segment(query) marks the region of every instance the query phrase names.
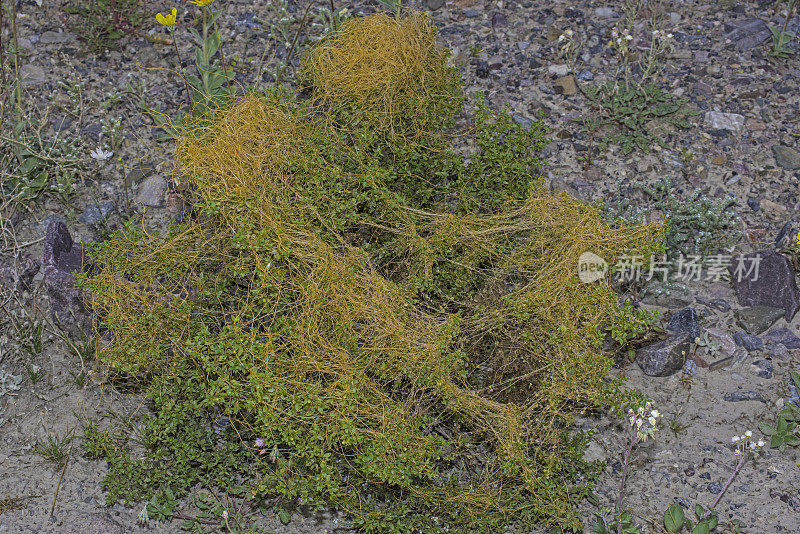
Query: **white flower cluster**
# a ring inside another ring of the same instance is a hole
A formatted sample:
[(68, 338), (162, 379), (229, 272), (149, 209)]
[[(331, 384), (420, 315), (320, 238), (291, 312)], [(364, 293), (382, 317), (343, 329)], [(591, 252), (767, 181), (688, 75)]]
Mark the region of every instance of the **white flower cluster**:
[(559, 36), (558, 41), (560, 43), (564, 41), (566, 39), (570, 39), (573, 37), (574, 33), (571, 29), (567, 29)]
[(658, 410), (652, 409), (652, 405), (649, 400), (644, 406), (640, 406), (637, 410), (628, 409), (628, 420), (631, 427), (636, 430), (637, 438), (641, 441), (646, 441), (647, 438), (652, 436), (655, 432), (658, 420), (662, 416)]
[(730, 441), (738, 447), (734, 453), (736, 456), (740, 456), (749, 451), (757, 456), (761, 448), (765, 446), (766, 443), (762, 440), (755, 441), (751, 441), (753, 433), (749, 430), (740, 436), (733, 436)]
[(661, 41), (665, 41), (673, 38), (673, 34), (658, 30), (654, 30), (652, 33), (652, 37), (656, 40)]
[(629, 42), (633, 40), (633, 37), (627, 28), (620, 30), (615, 26), (611, 32), (612, 39), (609, 43), (609, 46), (616, 46), (619, 50), (627, 49)]

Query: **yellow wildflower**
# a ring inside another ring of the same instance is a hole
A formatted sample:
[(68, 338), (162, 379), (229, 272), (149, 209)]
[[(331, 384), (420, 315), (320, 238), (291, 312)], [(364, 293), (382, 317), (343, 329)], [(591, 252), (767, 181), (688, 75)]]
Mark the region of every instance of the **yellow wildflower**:
[(798, 232), (797, 237), (797, 245), (800, 246), (800, 232)]
[(177, 16), (177, 9), (173, 8), (172, 12), (166, 16), (159, 12), (156, 16), (156, 20), (162, 25), (170, 28), (176, 24)]
[(187, 0), (191, 3), (199, 7), (205, 7), (212, 3), (214, 1), (212, 0)]

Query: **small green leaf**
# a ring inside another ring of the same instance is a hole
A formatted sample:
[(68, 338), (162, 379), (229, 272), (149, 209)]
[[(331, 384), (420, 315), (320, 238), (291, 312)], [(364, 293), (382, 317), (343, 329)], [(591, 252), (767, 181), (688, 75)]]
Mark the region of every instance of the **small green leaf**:
[(710, 528), (708, 520), (704, 519), (697, 524), (692, 531), (692, 534), (710, 534)]
[(676, 533), (680, 531), (685, 521), (685, 516), (682, 508), (679, 504), (675, 503), (666, 510), (664, 517), (664, 525), (667, 530), (672, 533)]
[(284, 509), (279, 509), (277, 512), (280, 520), (284, 525), (288, 525), (291, 520), (291, 516), (292, 514), (288, 511)]

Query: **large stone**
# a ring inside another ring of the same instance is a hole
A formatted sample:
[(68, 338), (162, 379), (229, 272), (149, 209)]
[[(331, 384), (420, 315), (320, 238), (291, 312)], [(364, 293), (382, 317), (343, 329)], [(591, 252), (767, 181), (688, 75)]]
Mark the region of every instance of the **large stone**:
[[(729, 268), (731, 272), (732, 285), (741, 306), (765, 306), (784, 309), (786, 322), (790, 322), (800, 307), (800, 292), (795, 281), (795, 273), (792, 265), (786, 257), (774, 251), (764, 250), (744, 255), (740, 259), (735, 257)], [(757, 334), (761, 332), (752, 332), (748, 330), (749, 333)]]
[(737, 344), (745, 348), (749, 352), (758, 351), (762, 350), (764, 345), (762, 339), (755, 335), (751, 335), (744, 332), (734, 332), (733, 338)]
[(557, 94), (570, 95), (575, 95), (578, 91), (577, 85), (574, 76), (570, 75), (569, 76), (565, 76), (556, 80), (555, 85), (555, 91)]
[(636, 362), (646, 375), (663, 377), (671, 375), (682, 369), (687, 355), (690, 349), (690, 339), (689, 334), (683, 333), (674, 335), (667, 339), (641, 348), (637, 351)]
[(40, 263), (33, 255), (26, 251), (22, 251), (18, 256), (6, 260), (0, 257), (0, 289), (1, 293), (31, 291), (33, 279), (40, 269)]
[(737, 310), (735, 314), (739, 325), (748, 333), (755, 336), (764, 332), (782, 317), (784, 316), (785, 312), (782, 308), (777, 308), (766, 306), (756, 306)]
[(743, 21), (739, 21), (726, 24), (725, 29), (726, 33), (723, 35), (723, 39), (731, 41), (740, 52), (750, 50), (762, 43), (771, 37), (772, 33), (765, 22), (756, 18)]
[(788, 349), (800, 349), (800, 340), (788, 327), (783, 327), (772, 330), (763, 336), (764, 340), (773, 344), (780, 344), (784, 346)]
[(728, 130), (736, 133), (740, 133), (744, 126), (745, 122), (744, 116), (733, 113), (726, 113), (715, 111), (710, 111), (705, 113), (705, 121), (713, 130)]
[(730, 355), (734, 354), (736, 347), (736, 343), (730, 334), (722, 330), (715, 328), (709, 328), (705, 330), (707, 331), (710, 341), (711, 341), (718, 346), (720, 351), (725, 354)]
[(167, 186), (166, 179), (160, 175), (153, 175), (143, 180), (139, 186), (138, 192), (136, 198), (137, 202), (146, 206), (153, 207), (161, 207), (164, 205)]
[(788, 170), (793, 170), (800, 169), (800, 151), (792, 148), (780, 145), (773, 145), (772, 150), (776, 163), (781, 167)]
[(699, 317), (695, 309), (691, 308), (685, 308), (674, 313), (670, 318), (666, 326), (667, 330), (672, 332), (689, 334), (691, 340), (693, 340), (701, 335), (701, 326), (699, 321)]
[(64, 32), (46, 31), (42, 34), (39, 42), (46, 45), (55, 44), (63, 44), (68, 43), (74, 40), (76, 36), (69, 32)]
[(93, 264), (87, 257), (84, 246), (74, 242), (64, 222), (54, 221), (49, 225), (45, 238), (42, 265), (44, 272), (44, 280), (50, 303), (51, 316), (56, 324), (75, 338), (86, 338), (90, 335), (92, 323), (90, 311), (85, 303), (83, 291), (76, 287), (75, 273), (90, 272)]

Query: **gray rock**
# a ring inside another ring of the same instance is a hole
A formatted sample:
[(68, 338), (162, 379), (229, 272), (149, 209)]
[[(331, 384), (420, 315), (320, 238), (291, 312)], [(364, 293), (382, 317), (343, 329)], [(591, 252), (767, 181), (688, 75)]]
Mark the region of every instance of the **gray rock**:
[(64, 32), (46, 31), (41, 35), (39, 43), (48, 45), (51, 44), (64, 44), (72, 41), (75, 39), (75, 35), (69, 32)]
[(89, 272), (93, 264), (86, 256), (86, 251), (82, 245), (74, 243), (69, 231), (63, 222), (54, 221), (49, 225), (45, 238), (42, 265), (44, 273), (44, 280), (50, 303), (51, 317), (56, 324), (76, 338), (87, 338), (91, 331), (91, 315), (85, 302), (83, 292), (76, 285), (75, 272)]
[(684, 333), (675, 335), (667, 339), (641, 348), (637, 351), (636, 362), (647, 376), (658, 376), (662, 377), (669, 376), (682, 369), (687, 355), (690, 348), (690, 339), (689, 334)]
[(695, 309), (691, 308), (685, 308), (674, 313), (670, 318), (666, 326), (667, 330), (672, 332), (689, 334), (691, 340), (693, 340), (701, 335), (701, 326), (699, 321), (699, 317)]
[(532, 127), (533, 123), (532, 119), (527, 118), (522, 115), (518, 114), (513, 114), (512, 119), (515, 123), (522, 127), (523, 130), (528, 130)]
[(548, 65), (548, 73), (556, 75), (560, 77), (566, 76), (569, 72), (569, 66), (561, 64), (557, 64), (555, 65)]
[(19, 293), (31, 290), (34, 276), (40, 271), (40, 263), (33, 255), (26, 251), (22, 251), (16, 258), (10, 258), (0, 257), (0, 290), (2, 293), (11, 292), (15, 292)]
[(711, 129), (718, 130), (728, 130), (736, 133), (740, 133), (744, 126), (745, 118), (741, 115), (733, 113), (726, 113), (715, 111), (710, 111), (705, 113), (705, 122), (709, 125)]
[(440, 9), (444, 6), (445, 2), (445, 0), (426, 0), (425, 5), (429, 10), (434, 11)]
[(706, 331), (708, 333), (710, 340), (716, 344), (722, 352), (728, 355), (732, 355), (736, 349), (736, 343), (730, 334), (719, 329), (713, 328), (707, 328)]
[(751, 367), (751, 371), (757, 376), (761, 378), (770, 379), (773, 377), (773, 365), (769, 360), (763, 359), (752, 361)]
[(793, 170), (800, 169), (800, 151), (792, 148), (780, 145), (773, 145), (772, 148), (773, 153), (776, 163), (781, 167), (788, 170)]
[(595, 9), (595, 16), (600, 19), (608, 19), (613, 17), (614, 15), (613, 9), (609, 7), (599, 7)]
[(733, 336), (734, 341), (739, 345), (746, 349), (749, 352), (758, 351), (763, 350), (764, 345), (762, 339), (755, 335), (751, 335), (744, 332), (736, 332)]
[[(800, 308), (800, 292), (795, 281), (795, 273), (792, 265), (786, 257), (774, 251), (764, 250), (743, 255), (740, 260), (735, 258), (730, 267), (733, 288), (741, 306), (767, 306), (775, 308), (782, 308), (785, 312), (785, 320), (789, 323)], [(749, 333), (757, 334), (761, 333), (748, 330)], [(747, 273), (752, 268), (753, 272)]]
[(755, 306), (735, 311), (738, 324), (748, 333), (755, 336), (764, 332), (782, 317), (785, 313), (784, 309), (766, 306)]
[(83, 212), (79, 218), (80, 222), (87, 225), (96, 225), (105, 220), (109, 215), (115, 211), (115, 205), (111, 202), (103, 202), (98, 205), (94, 204), (87, 207)]
[(756, 391), (750, 390), (751, 391), (737, 392), (733, 392), (724, 394), (723, 399), (727, 402), (733, 402), (754, 401), (767, 402), (760, 393)]
[(780, 344), (784, 346), (788, 349), (800, 349), (800, 340), (788, 327), (783, 327), (772, 330), (763, 336), (764, 341), (774, 344)]
[(138, 192), (136, 197), (136, 201), (141, 204), (151, 207), (162, 207), (165, 199), (165, 194), (167, 187), (167, 183), (164, 177), (160, 175), (153, 175), (143, 180), (139, 186)]
[(46, 81), (47, 77), (42, 66), (26, 63), (21, 66), (19, 70), (20, 74), (20, 78), (23, 84), (39, 84)]
[(738, 21), (727, 24), (725, 28), (726, 33), (722, 36), (724, 40), (729, 40), (733, 43), (737, 50), (741, 52), (750, 50), (772, 37), (772, 34), (765, 22), (759, 19), (755, 18), (742, 21)]
[(83, 128), (82, 133), (85, 136), (91, 141), (96, 143), (99, 142), (102, 131), (102, 125), (98, 123), (92, 123)]
[(777, 251), (791, 246), (795, 243), (796, 234), (793, 229), (793, 225), (792, 221), (789, 221), (783, 225), (776, 236), (774, 246)]

